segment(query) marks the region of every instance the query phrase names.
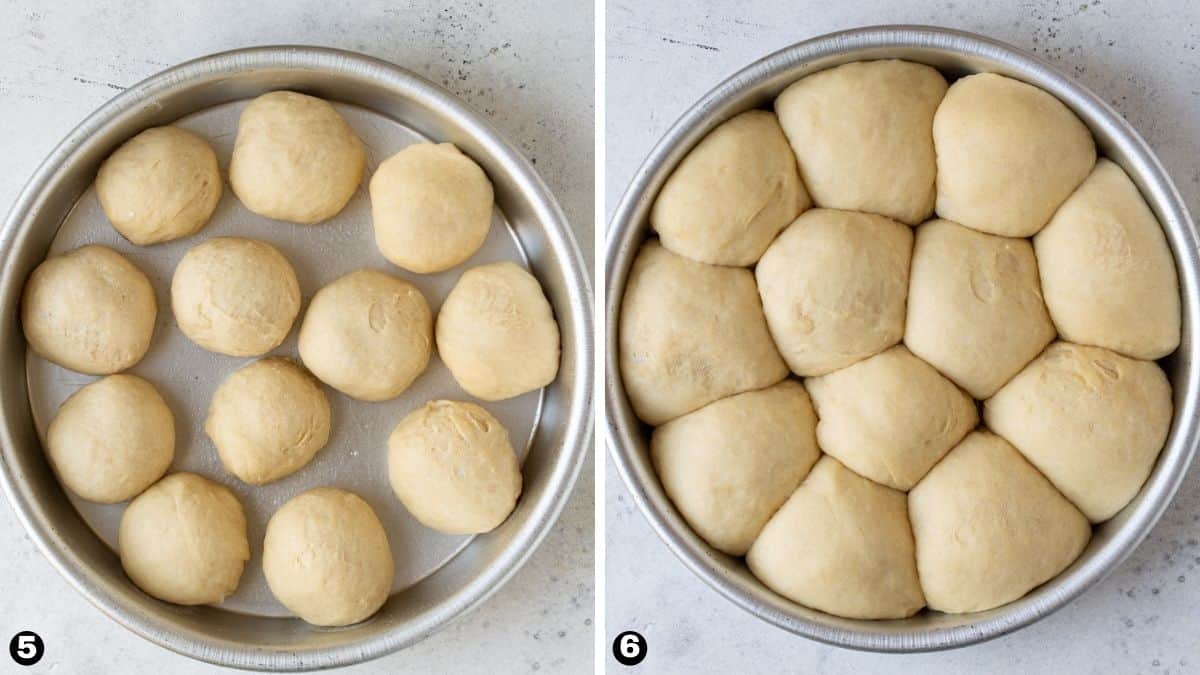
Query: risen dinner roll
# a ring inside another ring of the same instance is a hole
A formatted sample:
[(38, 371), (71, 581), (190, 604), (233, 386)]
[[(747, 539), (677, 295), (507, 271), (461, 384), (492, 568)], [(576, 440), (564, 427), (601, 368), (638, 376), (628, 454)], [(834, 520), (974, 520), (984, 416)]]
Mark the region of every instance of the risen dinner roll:
[(946, 81), (936, 68), (894, 59), (850, 63), (810, 75), (789, 86), (775, 101), (775, 108), (798, 162), (801, 176), (816, 206), (877, 213), (911, 225), (919, 224), (931, 214), (934, 208), (936, 164), (931, 128), (934, 114), (947, 89)]
[(744, 555), (765, 523), (794, 490), (821, 454), (813, 431), (817, 420), (808, 396), (799, 382), (788, 380), (763, 390), (738, 394), (713, 403), (654, 429), (651, 445), (653, 463), (666, 492), (692, 528), (713, 547), (734, 556)]

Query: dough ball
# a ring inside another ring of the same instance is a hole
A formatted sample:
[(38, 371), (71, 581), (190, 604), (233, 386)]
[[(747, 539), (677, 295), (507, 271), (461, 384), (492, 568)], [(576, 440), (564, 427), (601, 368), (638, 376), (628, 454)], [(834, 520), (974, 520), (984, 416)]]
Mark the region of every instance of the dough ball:
[(978, 424), (978, 416), (975, 402), (931, 366), (913, 355), (904, 346), (897, 346), (849, 367), (805, 381), (820, 419), (816, 432), (821, 448), (857, 473), (878, 483), (903, 491), (909, 490), (955, 445)]
[(766, 389), (733, 395), (671, 421), (654, 430), (651, 444), (652, 460), (665, 491), (691, 527), (714, 548), (735, 556), (744, 555), (768, 519), (793, 492), (821, 454), (813, 431), (817, 420), (809, 397), (799, 382), (787, 380)]
[(315, 376), (328, 385), (356, 399), (368, 401), (380, 401), (398, 397), (425, 370), (431, 354), (433, 339), (433, 320), (429, 306), (420, 291), (408, 282), (376, 270), (363, 269), (343, 276), (323, 288), (313, 297), (301, 326), (299, 337), (299, 353), (304, 363)]
[(269, 519), (264, 540), (263, 569), (270, 590), (280, 603), (308, 623), (321, 626), (342, 626), (361, 622), (374, 614), (389, 598), (394, 574), (394, 562), (383, 525), (369, 505), (355, 494), (335, 488), (316, 488), (290, 499)]
[(1162, 370), (1153, 362), (1134, 360), (1101, 348), (1056, 342), (985, 403), (984, 414), (987, 425), (1009, 441), (1094, 523), (1110, 519), (1134, 497), (1147, 478), (1166, 439), (1172, 418), (1171, 386)]
[(851, 63), (810, 75), (789, 86), (775, 101), (775, 109), (797, 158), (802, 178), (817, 206), (876, 213), (914, 226), (926, 219), (934, 209), (936, 160), (931, 132), (934, 114), (947, 89), (946, 81), (936, 68), (894, 59)]
[(950, 87), (933, 120), (933, 135), (937, 159), (937, 189), (936, 210), (939, 216), (984, 232), (1013, 237), (1027, 237), (1039, 232), (1063, 202), (1088, 175), (1096, 161), (1096, 149), (1089, 130), (1068, 107), (1041, 89), (1000, 75), (985, 73), (962, 78)]
[(232, 492), (219, 484), (195, 474), (181, 472), (167, 476), (134, 499), (124, 511), (119, 527), (119, 548), (121, 561), (126, 573), (138, 587), (150, 595), (165, 601), (186, 605), (218, 604), (236, 590), (250, 552), (243, 508)]
[(487, 401), (502, 400), (544, 387), (555, 379), (560, 361), (559, 331), (550, 306), (536, 278), (512, 262), (500, 262), (473, 268), (464, 273), (445, 300), (437, 316), (436, 335), (438, 353), (462, 388), (471, 395)]
[(904, 493), (874, 483), (850, 471), (832, 457), (824, 456), (776, 514), (769, 520), (747, 555), (747, 563), (752, 572), (772, 590), (800, 604), (837, 616), (859, 619), (899, 619), (913, 615), (925, 605), (914, 559), (914, 548)]
[(321, 99), (288, 91), (276, 91), (259, 96), (246, 107), (240, 116), (237, 136), (229, 168), (230, 184), (236, 195), (250, 211), (269, 218), (303, 224), (314, 224), (328, 219), (339, 213), (357, 190), (365, 171), (366, 157), (363, 144), (352, 128), (331, 104)]
[(975, 398), (986, 399), (1026, 365), (1055, 337), (1055, 330), (1043, 302), (1033, 248), (1029, 241), (984, 234), (948, 221), (936, 219), (917, 228), (909, 287), (905, 345), (917, 356), (934, 366)]
[(948, 614), (981, 611), (1004, 605), (1059, 574), (1078, 557), (1092, 536), (1088, 520), (1004, 439), (987, 432), (972, 432), (955, 448), (909, 493), (909, 513), (916, 545), (917, 565), (928, 607)]
[(1046, 306), (1061, 336), (1073, 342), (1101, 346), (1135, 358), (1153, 360), (1173, 352), (1180, 344), (1180, 295), (1174, 260), (1160, 225), (1136, 187), (1120, 167), (1106, 159), (1099, 160), (1094, 171), (1057, 212), (1048, 225), (1033, 239)]
[(484, 243), (490, 227), (494, 203), (493, 187), (483, 170), (452, 143), (419, 143), (407, 147), (381, 163), (370, 180), (369, 188), (375, 237), (380, 251), (389, 261), (412, 272), (433, 273), (451, 268), (470, 258)]
[(413, 516), (428, 527), (450, 534), (471, 534), (491, 531), (504, 522), (514, 508), (522, 488), (520, 468), (507, 431), (500, 422), (482, 407), (466, 402), (434, 400), (407, 415), (392, 432), (388, 440), (389, 477), (394, 492)]
[(102, 503), (116, 503), (135, 497), (163, 476), (173, 460), (175, 448), (175, 431), (173, 413), (153, 385), (139, 377), (123, 374), (107, 377), (82, 387), (64, 402), (49, 425), (46, 438), (46, 449), (51, 463), (63, 484), (75, 494), (90, 501)]
[(911, 228), (881, 216), (847, 211), (813, 209), (798, 217), (765, 252), (756, 269), (758, 287), (771, 335), (791, 370), (801, 376), (821, 375), (849, 365), (877, 353), (899, 342), (904, 333), (905, 304), (913, 236)]
[(196, 344), (209, 351), (238, 357), (259, 356), (279, 346), (287, 336), (299, 311), (301, 299), (299, 284), (292, 266), (280, 251), (265, 242), (237, 237), (217, 237), (205, 241), (190, 249), (178, 263), (171, 284), (172, 306), (179, 329)]
[(31, 274), (24, 287), (21, 314), (25, 337), (35, 353), (61, 366), (82, 373), (97, 375), (114, 373), (130, 367), (140, 361), (149, 348), (157, 316), (157, 304), (152, 286), (144, 273), (114, 250), (100, 245), (89, 245), (45, 260)]
[(215, 152), (206, 140), (191, 132), (175, 126), (165, 126), (145, 130), (122, 145), (100, 165), (95, 184), (97, 195), (104, 212), (117, 231), (134, 244), (147, 245), (183, 238), (200, 230), (208, 221), (222, 195), (222, 180)]
[(650, 221), (666, 248), (700, 262), (723, 265), (748, 266), (756, 262), (777, 234), (811, 203), (797, 172), (796, 161), (775, 115), (767, 111), (753, 110), (736, 116), (715, 128), (683, 158), (661, 189), (652, 207)]
[(655, 426), (732, 394), (766, 387), (785, 378), (788, 370), (772, 342), (755, 288), (753, 273), (745, 269), (707, 265), (676, 255), (652, 240), (643, 245), (629, 272), (620, 318), (620, 367), (625, 388), (635, 413), (644, 421)]
[(209, 408), (204, 430), (214, 445), (225, 469), (247, 483), (262, 485), (290, 475), (305, 466), (326, 444), (330, 434), (331, 412), (330, 405), (320, 386), (299, 366), (284, 358), (268, 358), (254, 362), (232, 373), (216, 390)]

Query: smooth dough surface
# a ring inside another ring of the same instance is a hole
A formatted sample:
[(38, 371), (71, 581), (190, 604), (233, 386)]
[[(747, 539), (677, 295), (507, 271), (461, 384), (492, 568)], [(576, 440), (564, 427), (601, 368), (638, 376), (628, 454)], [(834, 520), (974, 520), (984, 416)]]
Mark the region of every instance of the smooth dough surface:
[(913, 615), (925, 605), (915, 563), (913, 539), (908, 520), (905, 494), (856, 475), (831, 456), (822, 457), (791, 497), (767, 523), (745, 558), (752, 572), (772, 590), (800, 604), (837, 616), (861, 619), (898, 619)]
[(767, 111), (753, 110), (735, 116), (714, 129), (684, 157), (660, 190), (650, 213), (650, 224), (659, 234), (663, 246), (677, 253), (701, 262), (720, 265), (747, 266), (756, 262), (777, 234), (812, 203), (797, 173), (796, 161), (775, 115)]
[(452, 143), (420, 143), (408, 146), (380, 164), (369, 182), (373, 227), (378, 248), (389, 261), (405, 269), (419, 273), (432, 273), (445, 270), (464, 262), (482, 246), (490, 227), (494, 202), (493, 187), (483, 170)]
[(1102, 158), (1086, 181), (1068, 198), (1046, 227), (1033, 238), (1044, 296), (1049, 313), (1064, 340), (1104, 347), (1138, 359), (1155, 360), (1172, 352), (1179, 346), (1181, 316), (1179, 287), (1174, 260), (1161, 226), (1132, 181), (1117, 164)]
[(775, 101), (775, 109), (797, 159), (803, 181), (817, 206), (876, 213), (914, 226), (929, 217), (934, 208), (936, 164), (931, 128), (934, 114), (946, 91), (947, 82), (935, 68), (896, 59), (850, 63), (810, 75), (789, 86)]
[(974, 612), (994, 608), (1020, 598), (1034, 588), (1059, 574), (1079, 556), (1092, 535), (1088, 520), (1003, 438), (987, 432), (973, 432), (950, 451), (909, 494), (909, 514), (916, 543), (917, 566), (929, 608), (948, 613)]
[(771, 340), (751, 272), (745, 269), (707, 265), (672, 253), (652, 239), (643, 245), (629, 272), (620, 318), (620, 366), (626, 392), (638, 417), (655, 426), (731, 394), (767, 387), (787, 376), (787, 368)]
[(771, 335), (792, 372), (802, 376), (821, 375), (862, 360), (899, 342), (904, 333), (905, 307), (913, 236), (911, 228), (884, 217), (865, 213), (815, 208), (803, 214), (776, 239), (755, 268), (758, 287)]
[(734, 556), (744, 555), (769, 518), (796, 488), (820, 455), (814, 430), (817, 419), (807, 393), (799, 382), (787, 380), (766, 389), (729, 396), (669, 422), (654, 430), (651, 443), (652, 461), (666, 492), (693, 530), (713, 547)]
[(263, 570), (270, 590), (279, 602), (308, 623), (321, 626), (343, 626), (360, 622), (374, 614), (388, 600), (394, 576), (394, 561), (384, 527), (371, 507), (355, 494), (335, 488), (315, 488), (290, 499), (272, 516), (267, 525), (263, 548)]
[(330, 103), (321, 99), (289, 91), (276, 91), (259, 96), (244, 109), (239, 119), (237, 136), (229, 168), (230, 184), (236, 195), (250, 211), (269, 218), (303, 224), (314, 224), (328, 219), (339, 213), (357, 190), (365, 171), (366, 157), (364, 146), (352, 128)]
[(95, 182), (97, 196), (106, 215), (116, 230), (134, 244), (146, 245), (178, 239), (195, 233), (207, 223), (222, 195), (222, 180), (216, 155), (207, 141), (194, 133), (175, 126), (164, 126), (145, 130), (123, 144), (100, 165)]
[(905, 344), (914, 353), (978, 399), (986, 399), (1026, 365), (1055, 337), (1055, 330), (1043, 302), (1033, 247), (1027, 240), (985, 234), (945, 220), (936, 220), (917, 227), (909, 289)]
[(462, 275), (443, 303), (437, 316), (435, 333), (438, 353), (462, 388), (471, 395), (486, 401), (502, 400), (544, 387), (556, 378), (560, 360), (559, 330), (551, 308), (537, 279), (513, 262), (499, 262), (471, 268)]
[(262, 241), (237, 237), (214, 237), (188, 250), (176, 267), (171, 284), (172, 309), (179, 328), (193, 342), (209, 351), (238, 357), (259, 356), (279, 346), (287, 336), (300, 309), (301, 299), (299, 283), (291, 264), (278, 249)]
[(1110, 519), (1134, 497), (1150, 473), (1167, 436), (1172, 417), (1171, 386), (1162, 370), (1153, 362), (1134, 360), (1101, 348), (1056, 342), (984, 404), (986, 425), (1008, 440), (1094, 523)]
[(24, 286), (21, 313), (23, 330), (30, 347), (39, 355), (61, 366), (82, 373), (97, 375), (116, 373), (139, 362), (149, 348), (157, 317), (157, 305), (153, 288), (143, 272), (114, 250), (100, 245), (89, 245), (47, 259), (34, 270)]

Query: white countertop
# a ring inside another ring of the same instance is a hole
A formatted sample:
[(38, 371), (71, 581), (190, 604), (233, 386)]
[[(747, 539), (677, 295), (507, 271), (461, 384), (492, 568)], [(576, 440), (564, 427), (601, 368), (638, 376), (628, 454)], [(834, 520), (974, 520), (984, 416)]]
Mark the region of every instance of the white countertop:
[[(935, 24), (985, 34), (1045, 56), (1116, 106), (1152, 145), (1195, 215), (1200, 213), (1200, 5), (1184, 0), (1152, 3), (1105, 0), (974, 2), (967, 0), (866, 0), (855, 2), (757, 0), (659, 3), (613, 0), (607, 8), (607, 149), (606, 208), (609, 215), (639, 163), (675, 119), (719, 81), (760, 57), (802, 39), (851, 27), (890, 23)], [(1113, 575), (1062, 611), (1017, 633), (974, 647), (928, 655), (885, 655), (854, 652), (817, 644), (775, 628), (734, 607), (687, 570), (655, 536), (625, 490), (610, 460), (606, 481), (607, 640), (627, 628), (641, 632), (650, 644), (646, 661), (635, 669), (625, 669), (608, 656), (608, 672), (688, 673), (785, 672), (830, 674), (891, 672), (950, 673), (1200, 673), (1200, 464), (1194, 466), (1173, 504), (1146, 541)]]
[[(539, 0), (496, 10), (465, 0), (399, 3), (373, 0), (353, 2), (353, 11), (342, 11), (338, 2), (282, 0), (130, 3), (117, 0), (51, 3), (28, 0), (7, 0), (0, 5), (0, 127), (6, 135), (0, 155), (0, 209), (5, 212), (40, 161), (76, 123), (122, 89), (172, 64), (210, 53), (243, 46), (290, 43), (332, 46), (359, 51), (400, 64), (450, 89), (488, 117), (535, 162), (569, 217), (590, 269), (593, 237), (593, 37), (591, 0)], [(341, 672), (591, 673), (593, 634), (593, 470), (589, 455), (571, 500), (551, 534), (517, 575), (480, 608), (412, 648)], [(44, 559), (6, 504), (0, 512), (0, 643), (6, 646), (15, 632), (32, 628), (46, 641), (46, 656), (34, 667), (20, 672), (132, 675), (209, 673), (215, 669), (162, 649), (117, 625), (78, 595)], [(0, 673), (16, 669), (4, 648), (0, 650)]]

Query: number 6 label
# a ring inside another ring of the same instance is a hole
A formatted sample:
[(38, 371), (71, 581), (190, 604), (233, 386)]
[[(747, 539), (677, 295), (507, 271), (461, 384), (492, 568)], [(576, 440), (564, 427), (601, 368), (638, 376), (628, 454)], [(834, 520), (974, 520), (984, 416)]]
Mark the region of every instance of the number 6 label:
[(616, 636), (612, 649), (614, 657), (619, 663), (625, 666), (634, 666), (639, 664), (645, 659), (647, 651), (647, 644), (645, 638), (636, 631), (625, 631)]

